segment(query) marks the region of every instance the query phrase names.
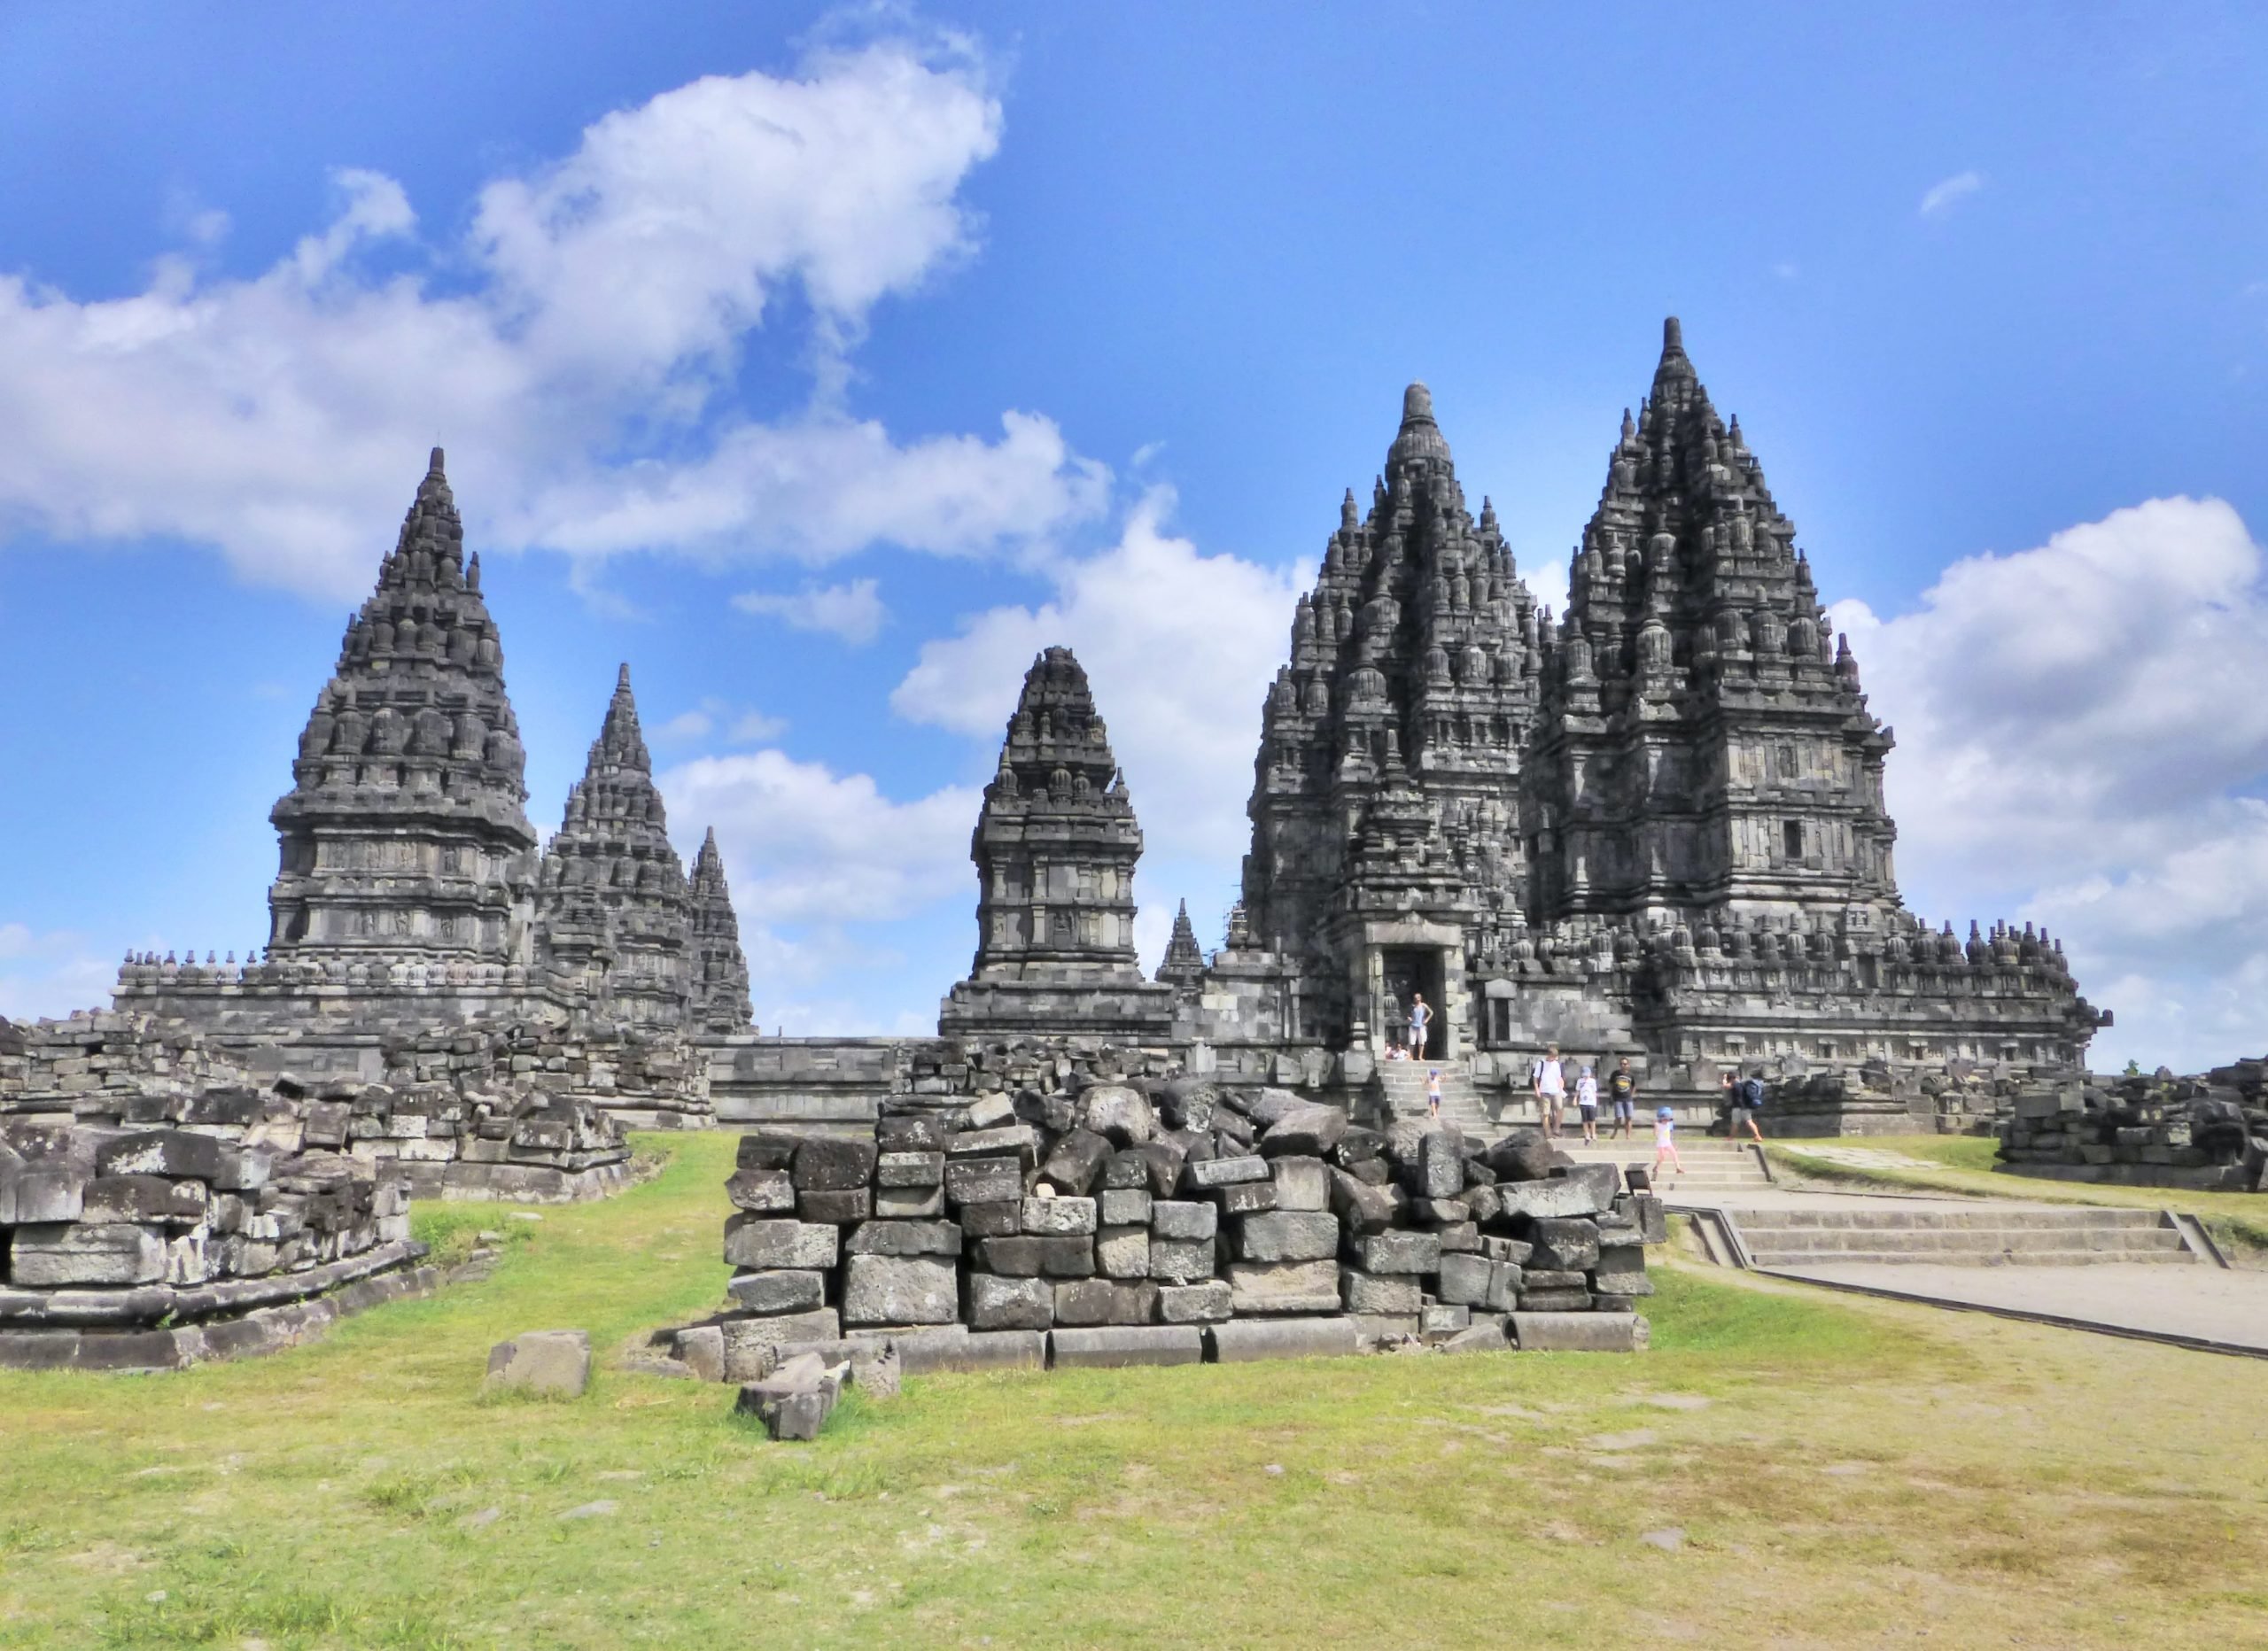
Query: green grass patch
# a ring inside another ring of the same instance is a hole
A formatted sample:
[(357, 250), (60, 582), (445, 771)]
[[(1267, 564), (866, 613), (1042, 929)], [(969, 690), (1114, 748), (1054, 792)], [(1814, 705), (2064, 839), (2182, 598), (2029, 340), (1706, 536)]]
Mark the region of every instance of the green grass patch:
[[(1441, 1644), (1486, 1633), (1553, 1647), (1648, 1639), (1846, 1644), (1927, 1631), (1944, 1642), (2123, 1644), (2155, 1619), (2179, 1643), (2239, 1643), (2257, 1626), (2248, 1577), (2268, 1573), (2261, 1507), (2268, 1442), (2230, 1422), (2268, 1402), (2268, 1367), (1838, 1296), (1664, 1261), (1647, 1355), (1392, 1356), (1284, 1364), (913, 1378), (894, 1402), (851, 1394), (815, 1444), (776, 1446), (734, 1418), (728, 1390), (626, 1373), (617, 1360), (648, 1331), (715, 1306), (728, 1272), (717, 1257), (732, 1138), (655, 1136), (663, 1173), (611, 1200), (515, 1222), (496, 1205), (416, 1210), (429, 1243), (518, 1229), (490, 1277), (359, 1316), (305, 1349), (157, 1378), (0, 1375), (0, 1647), (344, 1647), (1267, 1643), (1329, 1637)], [(602, 1365), (591, 1392), (571, 1403), (504, 1403), (482, 1395), (487, 1347), (522, 1329), (588, 1329)], [(1639, 1538), (1674, 1526), (1686, 1539), (1673, 1554)]]

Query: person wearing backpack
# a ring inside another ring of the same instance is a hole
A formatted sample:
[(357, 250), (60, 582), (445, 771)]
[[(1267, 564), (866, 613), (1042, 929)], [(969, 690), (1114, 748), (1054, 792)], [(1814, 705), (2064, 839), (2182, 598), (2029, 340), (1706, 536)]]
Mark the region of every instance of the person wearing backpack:
[(1765, 1105), (1766, 1087), (1760, 1076), (1751, 1074), (1736, 1078), (1728, 1072), (1723, 1078), (1728, 1106), (1728, 1140), (1736, 1142), (1744, 1126), (1756, 1143), (1761, 1146), (1762, 1139), (1755, 1117)]

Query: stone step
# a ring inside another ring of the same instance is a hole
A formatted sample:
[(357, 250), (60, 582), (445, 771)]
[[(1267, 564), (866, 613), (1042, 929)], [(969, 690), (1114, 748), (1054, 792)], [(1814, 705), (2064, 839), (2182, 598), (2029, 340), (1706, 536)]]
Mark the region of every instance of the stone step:
[(1821, 1209), (1776, 1208), (1739, 1212), (1743, 1231), (1820, 1231), (2105, 1230), (2156, 1233), (2177, 1236), (2156, 1211), (2087, 1206), (2023, 1208), (1983, 1205), (1972, 1209), (1835, 1208)]
[(2155, 1250), (2132, 1252), (2078, 1249), (2017, 1252), (1990, 1256), (1907, 1250), (1855, 1251), (1759, 1251), (1751, 1246), (1750, 1258), (1758, 1267), (1777, 1269), (1854, 1265), (1936, 1264), (1939, 1265), (2077, 1266), (2115, 1264), (2179, 1265), (2193, 1263), (2195, 1259), (2186, 1251)]
[(1967, 1253), (2026, 1253), (2074, 1250), (2136, 1255), (2155, 1252), (2186, 1252), (2178, 1234), (2168, 1229), (2156, 1231), (2027, 1229), (2023, 1229), (1884, 1231), (1880, 1230), (1757, 1232), (1742, 1223), (1743, 1236), (1752, 1253), (1760, 1255), (1794, 1250), (1825, 1252), (1870, 1252), (1891, 1248), (1916, 1255)]

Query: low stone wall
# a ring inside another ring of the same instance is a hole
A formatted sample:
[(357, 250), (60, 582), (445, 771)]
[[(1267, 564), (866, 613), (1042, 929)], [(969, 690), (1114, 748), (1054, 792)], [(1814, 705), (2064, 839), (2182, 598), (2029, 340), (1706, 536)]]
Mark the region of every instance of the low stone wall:
[(2200, 1077), (2176, 1078), (2169, 1073), (2032, 1087), (2016, 1097), (2012, 1116), (2000, 1128), (1999, 1171), (2028, 1176), (2083, 1182), (2232, 1191), (2268, 1191), (2268, 1109), (2262, 1106), (2264, 1062), (2248, 1060)]
[[(1531, 1136), (1486, 1148), (1449, 1130), (1402, 1123), (1380, 1131), (1350, 1126), (1345, 1111), (1271, 1089), (1235, 1089), (1197, 1078), (1080, 1082), (1076, 1065), (1058, 1058), (1029, 1072), (1054, 1084), (905, 1106), (882, 1118), (871, 1141), (767, 1132), (743, 1136), (728, 1194), (724, 1256), (736, 1269), (727, 1313), (676, 1336), (678, 1356), (701, 1372), (734, 1382), (759, 1377), (780, 1352), (876, 1334), (952, 1338), (1044, 1332), (1054, 1362), (1101, 1360), (1169, 1341), (1200, 1348), (1199, 1328), (1252, 1324), (1208, 1343), (1217, 1358), (1245, 1345), (1316, 1353), (1403, 1338), (1445, 1340), (1475, 1330), (1501, 1346), (1516, 1314), (1599, 1314), (1600, 1338), (1630, 1346), (1643, 1337), (1634, 1323), (1608, 1324), (1651, 1291), (1642, 1246), (1666, 1236), (1658, 1200), (1622, 1191), (1614, 1166), (1577, 1166)], [(1119, 1335), (1174, 1327), (1180, 1336)]]
[(625, 1185), (631, 1175), (631, 1151), (617, 1120), (579, 1097), (549, 1095), (524, 1087), (513, 1090), (461, 1089), (448, 1083), (423, 1083), (399, 1089), (388, 1085), (342, 1082), (322, 1087), (307, 1105), (305, 1127), (307, 1143), (345, 1151), (378, 1174), (399, 1174), (412, 1198), (566, 1203), (603, 1196)]
[(0, 1365), (146, 1369), (282, 1345), (346, 1310), (430, 1283), (416, 1267), (423, 1250), (409, 1239), (407, 1190), (400, 1176), (302, 1141), (303, 1109), (284, 1099), (223, 1088), (179, 1100), (167, 1109), (178, 1115), (159, 1127), (5, 1120), (0, 1130)]

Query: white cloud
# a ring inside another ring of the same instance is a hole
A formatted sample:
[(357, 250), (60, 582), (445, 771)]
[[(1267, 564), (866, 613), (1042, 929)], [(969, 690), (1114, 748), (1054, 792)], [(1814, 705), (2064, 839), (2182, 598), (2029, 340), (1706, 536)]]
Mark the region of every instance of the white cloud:
[(1915, 611), (1884, 622), (1855, 601), (1834, 608), (1860, 659), (1875, 711), (1895, 726), (1900, 746), (1889, 761), (1889, 802), (1900, 827), (1900, 875), (1915, 910), (1938, 917), (2009, 915), (2046, 923), (2063, 938), (2084, 990), (2119, 1017), (2094, 1047), (2098, 1066), (2135, 1058), (2187, 1070), (2268, 1050), (2268, 1002), (2241, 983), (2268, 977), (2268, 806), (2256, 798), (2268, 771), (2268, 600), (2262, 550), (2224, 501), (2160, 498), (2057, 534), (2037, 550), (1968, 558), (1950, 567)]
[(18, 1020), (62, 1017), (82, 1009), (108, 1006), (118, 968), (117, 959), (102, 959), (91, 955), (86, 936), (68, 931), (39, 932), (20, 922), (0, 923), (0, 1017)]
[[(363, 588), (430, 445), (445, 444), (478, 543), (551, 546), (588, 557), (641, 548), (693, 552), (711, 559), (783, 552), (821, 562), (882, 539), (960, 554), (1048, 535), (1100, 509), (1108, 473), (1076, 457), (1047, 419), (1012, 412), (998, 441), (954, 434), (904, 440), (841, 409), (843, 360), (877, 302), (913, 292), (975, 244), (960, 187), (999, 144), (1001, 107), (967, 55), (941, 57), (901, 41), (814, 57), (795, 74), (709, 77), (600, 119), (556, 164), (485, 185), (462, 243), (427, 244), (402, 187), (374, 171), (339, 171), (337, 213), (270, 267), (251, 277), (217, 277), (187, 256), (159, 258), (145, 291), (118, 300), (82, 301), (21, 274), (0, 275), (0, 533), (23, 526), (69, 539), (172, 536), (217, 546), (243, 577), (340, 597)], [(819, 381), (810, 407), (775, 424), (751, 422), (726, 403), (742, 343), (792, 291), (804, 298)], [(215, 218), (185, 226), (192, 239), (209, 239), (225, 226)]]
[(886, 618), (886, 610), (878, 595), (877, 580), (868, 577), (840, 585), (819, 586), (807, 583), (796, 593), (748, 592), (732, 598), (734, 607), (750, 615), (775, 616), (796, 630), (830, 634), (855, 646), (873, 641)]
[(742, 755), (702, 757), (666, 771), (657, 779), (671, 817), (691, 829), (715, 826), (738, 910), (770, 923), (886, 921), (904, 918), (954, 892), (966, 893), (973, 908), (975, 872), (968, 860), (968, 841), (982, 798), (974, 789), (952, 786), (905, 803), (892, 801), (865, 774), (839, 775), (822, 763), (797, 762), (774, 748)]
[(695, 740), (706, 737), (714, 728), (713, 717), (705, 709), (694, 709), (680, 713), (661, 724), (652, 731), (652, 737), (656, 742), (675, 743)]
[(757, 744), (777, 738), (788, 730), (788, 719), (770, 715), (757, 709), (748, 709), (735, 717), (727, 731), (727, 740), (733, 744)]
[(1962, 199), (1981, 190), (1987, 182), (1982, 174), (1973, 170), (1967, 170), (1942, 180), (1927, 190), (1920, 202), (1919, 213), (1925, 218), (1938, 216)]
[(1052, 643), (1070, 646), (1086, 670), (1144, 829), (1147, 854), (1234, 864), (1247, 844), (1244, 804), (1250, 789), (1262, 701), (1278, 666), (1286, 659), (1295, 599), (1306, 584), (1296, 569), (1268, 569), (1228, 554), (1203, 555), (1191, 541), (1161, 531), (1172, 494), (1158, 489), (1130, 512), (1119, 544), (1098, 554), (1050, 565), (1056, 595), (1039, 608), (999, 607), (967, 620), (957, 636), (928, 642), (891, 698), (894, 709), (912, 720), (993, 741), (1002, 736), (1032, 655)]

